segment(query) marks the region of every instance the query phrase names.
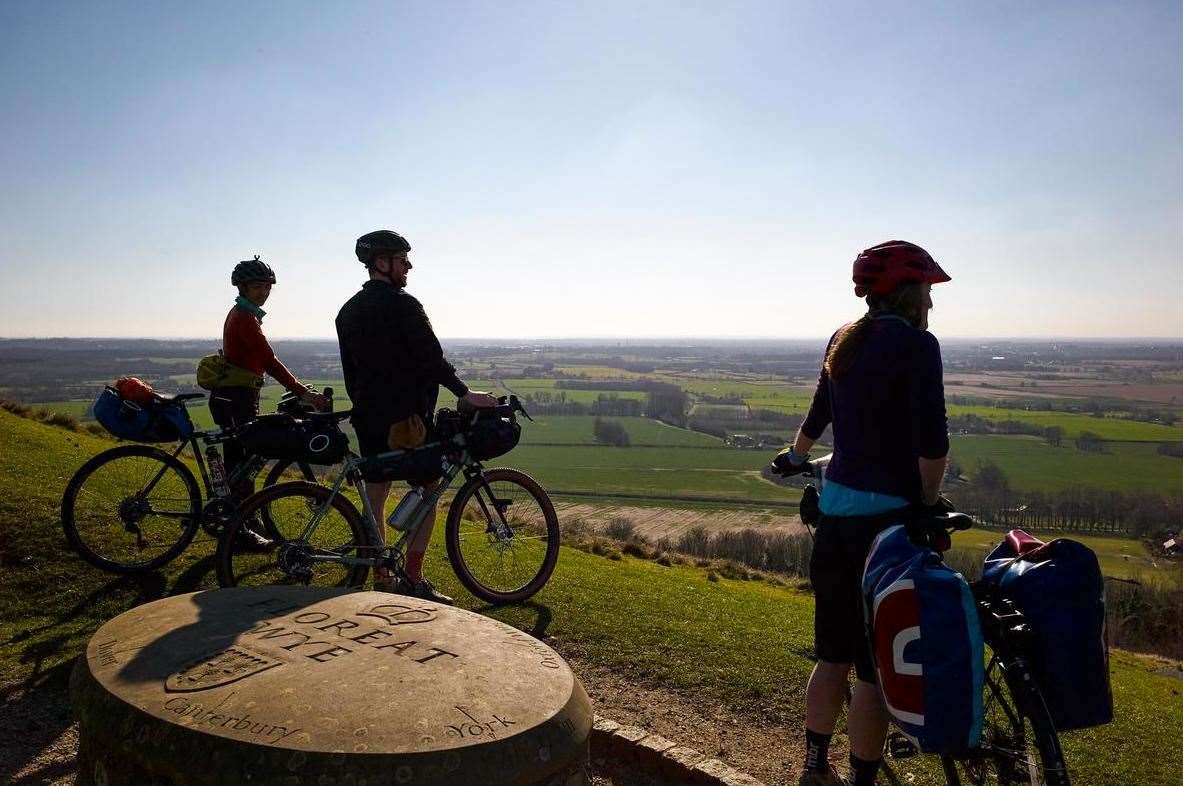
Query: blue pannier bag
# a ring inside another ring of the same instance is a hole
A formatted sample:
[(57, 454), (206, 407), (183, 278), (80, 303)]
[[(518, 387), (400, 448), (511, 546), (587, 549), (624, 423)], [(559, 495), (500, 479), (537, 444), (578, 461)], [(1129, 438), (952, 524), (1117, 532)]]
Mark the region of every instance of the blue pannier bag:
[(898, 524), (883, 531), (876, 538), (866, 560), (862, 589), (865, 615), (878, 684), (889, 715), (900, 730), (923, 752), (955, 754), (979, 746), (983, 720), (984, 649), (975, 601), (966, 579), (943, 562), (938, 552), (912, 543), (904, 526)]
[(1058, 732), (1107, 724), (1114, 718), (1105, 627), (1105, 605), (1103, 577), (1095, 553), (1084, 544), (1068, 539), (1057, 539), (1044, 544), (1020, 530), (1013, 530), (986, 558), (983, 581), (995, 586), (1002, 597), (1009, 599), (1024, 616), (1033, 636), (1028, 664)]
[(168, 442), (187, 438), (193, 433), (194, 427), (182, 403), (156, 401), (146, 406), (122, 398), (114, 388), (106, 387), (93, 404), (93, 416), (105, 429), (118, 438), (143, 442)]

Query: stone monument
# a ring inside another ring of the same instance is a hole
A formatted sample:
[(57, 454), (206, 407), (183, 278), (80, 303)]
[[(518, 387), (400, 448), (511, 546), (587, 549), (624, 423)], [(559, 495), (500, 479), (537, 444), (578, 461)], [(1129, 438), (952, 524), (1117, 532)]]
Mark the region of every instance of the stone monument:
[(569, 667), (553, 650), (518, 629), (471, 612), (386, 593), (295, 587), (219, 589), (168, 598), (134, 608), (103, 625), (91, 639), (71, 678), (72, 703), (80, 724), (79, 783), (98, 786), (206, 786), (214, 784), (263, 784), (281, 786), (456, 786), (584, 786), (592, 715), (588, 697)]

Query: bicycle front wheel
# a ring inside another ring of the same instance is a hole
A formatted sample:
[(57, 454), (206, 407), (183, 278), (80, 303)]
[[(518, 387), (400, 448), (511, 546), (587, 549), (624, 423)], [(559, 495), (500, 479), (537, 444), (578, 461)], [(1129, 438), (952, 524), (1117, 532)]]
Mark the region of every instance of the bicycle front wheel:
[[(346, 587), (363, 587), (369, 567), (356, 561), (372, 557), (374, 552), (368, 532), (356, 507), (345, 497), (317, 484), (298, 481), (266, 487), (243, 502), (234, 519), (219, 538), (217, 557), (218, 580), (221, 586), (308, 585)], [(271, 545), (263, 545), (243, 533), (248, 529), (268, 537)], [(263, 510), (269, 511), (271, 525), (265, 528), (261, 516)]]
[(61, 508), (63, 529), (67, 540), (83, 559), (101, 569), (120, 574), (146, 573), (162, 567), (182, 552), (193, 539), (201, 518), (201, 495), (195, 479), (187, 467), (172, 455), (149, 445), (128, 445), (110, 449), (90, 459), (77, 471), (66, 487)]
[(478, 598), (496, 604), (522, 602), (538, 592), (545, 584), (554, 570), (559, 551), (560, 537), (557, 515), (544, 489), (530, 476), (512, 469), (500, 468), (487, 470), (465, 483), (457, 493), (449, 509), (446, 525), (446, 546), (449, 559), (461, 583)]
[[(285, 460), (278, 460), (272, 465), (263, 482), (264, 488), (288, 481), (303, 480), (312, 483), (317, 483), (317, 478), (310, 465), (302, 462), (296, 462)], [(272, 518), (269, 506), (263, 506), (258, 513), (264, 525), (263, 534), (274, 539), (282, 538), (280, 531)]]
[(1071, 786), (1057, 733), (1042, 697), (1031, 675), (1022, 662), (1003, 663), (995, 656), (987, 668), (984, 692), (984, 721), (980, 748), (961, 758), (941, 757), (948, 786)]

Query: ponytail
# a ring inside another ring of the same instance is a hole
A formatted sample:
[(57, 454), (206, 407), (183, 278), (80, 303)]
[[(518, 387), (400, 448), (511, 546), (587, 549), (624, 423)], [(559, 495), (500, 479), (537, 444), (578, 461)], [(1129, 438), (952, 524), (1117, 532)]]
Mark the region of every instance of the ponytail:
[(826, 372), (832, 379), (841, 377), (851, 368), (864, 343), (871, 324), (871, 317), (869, 313), (842, 328), (827, 352), (823, 365)]
[(868, 311), (863, 317), (841, 329), (826, 354), (823, 365), (827, 374), (833, 379), (843, 376), (853, 365), (867, 337), (873, 318), (887, 314), (892, 314), (902, 317), (915, 328), (923, 330), (927, 327), (928, 288), (926, 284), (908, 283), (898, 287), (891, 293), (885, 296), (867, 295)]

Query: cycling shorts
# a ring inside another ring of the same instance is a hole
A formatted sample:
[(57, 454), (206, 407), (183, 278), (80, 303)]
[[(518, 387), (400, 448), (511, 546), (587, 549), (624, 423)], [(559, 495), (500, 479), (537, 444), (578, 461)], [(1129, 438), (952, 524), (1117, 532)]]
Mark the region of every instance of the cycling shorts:
[(810, 579), (815, 597), (814, 629), (816, 654), (819, 660), (830, 663), (854, 663), (858, 679), (872, 683), (876, 681), (872, 657), (864, 626), (861, 593), (862, 576), (867, 555), (877, 534), (895, 521), (891, 514), (861, 517), (835, 517), (822, 514), (817, 528), (810, 564)]

